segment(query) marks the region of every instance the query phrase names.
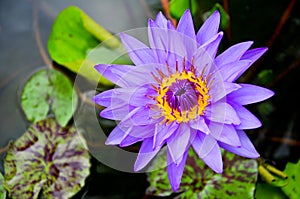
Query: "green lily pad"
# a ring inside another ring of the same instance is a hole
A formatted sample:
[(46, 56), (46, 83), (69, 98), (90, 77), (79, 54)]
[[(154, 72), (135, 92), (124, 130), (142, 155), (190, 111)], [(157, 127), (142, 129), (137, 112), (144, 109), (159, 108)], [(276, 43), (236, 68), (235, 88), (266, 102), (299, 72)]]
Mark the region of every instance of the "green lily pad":
[(4, 188), (4, 179), (2, 173), (0, 173), (0, 199), (5, 199), (6, 197), (6, 190)]
[(255, 198), (260, 199), (287, 199), (287, 198), (280, 188), (276, 187), (273, 186), (267, 183), (258, 183), (256, 187), (255, 196)]
[[(253, 198), (254, 196), (255, 184), (257, 180), (257, 162), (253, 159), (246, 159), (228, 152), (223, 152), (224, 170), (222, 174), (215, 173), (210, 169), (204, 163), (195, 153), (191, 148), (188, 156), (179, 192), (182, 192), (178, 198), (196, 198), (203, 198), (207, 199), (212, 198)], [(147, 193), (151, 195), (162, 196), (169, 196), (172, 192), (168, 179), (166, 168), (151, 172), (148, 177), (151, 186), (148, 188)], [(154, 163), (155, 165), (160, 166), (165, 162), (165, 156), (160, 156)]]
[(194, 16), (197, 11), (197, 1), (195, 0), (171, 0), (170, 3), (170, 13), (172, 16), (173, 17), (177, 19), (180, 19), (183, 14), (184, 13), (186, 9), (190, 9), (193, 16)]
[(55, 70), (42, 69), (33, 74), (28, 80), (25, 84), (21, 93), (20, 99), (22, 108), (28, 120), (32, 122), (35, 122), (46, 118), (51, 108), (55, 115), (58, 122), (61, 126), (66, 126), (68, 122), (71, 118), (73, 114), (78, 101), (76, 92), (74, 91), (73, 86), (69, 79), (61, 73)]
[(292, 199), (296, 199), (300, 198), (300, 192), (299, 188), (300, 182), (300, 159), (297, 164), (291, 163), (292, 162), (287, 163), (286, 167), (284, 171), (289, 177), (289, 182), (286, 186), (282, 187), (283, 192), (290, 198)]
[(4, 161), (5, 177), (5, 185), (11, 198), (30, 198), (37, 199), (40, 193), (45, 198), (54, 199), (69, 198), (79, 191), (84, 186), (85, 178), (89, 175), (90, 161), (89, 154), (83, 143), (81, 138), (74, 128), (63, 128), (52, 118), (40, 121), (34, 124), (16, 141), (11, 145), (6, 156)]
[[(94, 66), (98, 63), (106, 63), (103, 61), (96, 62), (93, 60), (88, 60), (87, 56), (89, 52), (97, 47), (99, 43), (104, 41), (104, 47), (113, 54), (110, 57), (118, 53), (118, 56), (113, 58), (121, 57), (125, 53), (122, 50), (122, 46), (119, 40), (98, 24), (80, 9), (74, 6), (70, 6), (59, 13), (53, 25), (52, 31), (48, 39), (48, 50), (52, 59), (59, 64), (64, 66), (73, 72), (79, 74), (92, 81), (98, 82), (101, 76), (95, 71)], [(113, 60), (115, 64), (129, 63), (129, 59), (121, 59)], [(112, 83), (102, 77), (101, 83), (105, 85), (112, 85)]]

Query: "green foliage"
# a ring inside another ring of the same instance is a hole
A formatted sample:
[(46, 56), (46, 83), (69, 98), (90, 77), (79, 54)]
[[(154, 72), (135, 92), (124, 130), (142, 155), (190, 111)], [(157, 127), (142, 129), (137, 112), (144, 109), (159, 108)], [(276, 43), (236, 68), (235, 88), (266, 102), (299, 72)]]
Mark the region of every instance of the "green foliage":
[(54, 119), (46, 119), (38, 122), (34, 124), (15, 142), (11, 145), (5, 158), (4, 164), (5, 172), (5, 185), (11, 198), (31, 198), (36, 199), (41, 192), (44, 198), (69, 198), (79, 191), (84, 185), (85, 178), (89, 175), (90, 161), (89, 153), (83, 145), (82, 140), (74, 128), (67, 129), (59, 126)]
[(197, 11), (197, 1), (195, 0), (171, 0), (170, 3), (170, 13), (172, 16), (173, 17), (177, 19), (181, 19), (180, 18), (186, 9), (190, 9), (193, 16), (194, 16)]
[[(257, 162), (253, 159), (247, 159), (240, 157), (228, 152), (224, 152), (223, 156), (224, 166), (224, 170), (222, 174), (215, 173), (209, 168), (203, 162), (195, 153), (191, 148), (188, 156), (179, 192), (183, 192), (180, 196), (180, 198), (228, 198), (253, 198), (254, 194), (255, 184), (257, 180)], [(155, 171), (149, 174), (149, 178), (150, 186), (147, 191), (150, 195), (165, 196), (170, 195), (172, 192), (171, 188), (169, 184), (167, 175), (166, 168)], [(160, 167), (165, 161), (165, 156), (160, 156), (154, 164)]]
[(263, 70), (259, 73), (257, 79), (258, 77), (258, 82), (261, 84), (267, 84), (271, 82), (274, 77), (273, 72), (272, 70), (268, 69), (267, 70)]
[(285, 199), (287, 198), (281, 190), (280, 188), (269, 185), (271, 184), (263, 183), (258, 183), (256, 187), (255, 196), (255, 198), (260, 199)]
[[(59, 64), (64, 66), (73, 72), (79, 74), (92, 81), (98, 82), (101, 76), (95, 71), (94, 67), (98, 62), (86, 59), (89, 52), (97, 47), (99, 43), (105, 41), (104, 44), (106, 50), (111, 52), (109, 61), (114, 61), (114, 63), (128, 63), (128, 60), (121, 59), (115, 60), (114, 59), (119, 57), (124, 54), (119, 40), (94, 21), (80, 9), (74, 6), (70, 6), (62, 11), (57, 17), (53, 25), (51, 33), (48, 40), (48, 50), (52, 59)], [(112, 83), (102, 77), (101, 83), (107, 85), (112, 85)], [(97, 60), (101, 63), (105, 63), (105, 60)]]
[(211, 14), (215, 11), (218, 10), (220, 13), (221, 18), (220, 21), (220, 28), (224, 30), (227, 28), (230, 22), (230, 17), (229, 15), (222, 6), (223, 5), (221, 5), (218, 3), (216, 3), (213, 8), (212, 8), (210, 12)]
[(6, 190), (4, 188), (4, 179), (2, 173), (0, 173), (0, 199), (5, 199), (6, 197)]
[(28, 120), (32, 122), (35, 122), (46, 118), (49, 112), (51, 107), (55, 115), (57, 120), (61, 126), (65, 126), (71, 118), (72, 116), (78, 101), (76, 93), (73, 89), (72, 83), (61, 73), (55, 70), (43, 69), (33, 74), (25, 84), (21, 94), (21, 105)]
[(297, 164), (292, 163), (288, 162), (284, 171), (289, 177), (289, 182), (286, 186), (282, 187), (283, 192), (290, 198), (292, 199), (296, 199), (300, 198), (300, 192), (299, 188), (300, 182), (300, 159)]

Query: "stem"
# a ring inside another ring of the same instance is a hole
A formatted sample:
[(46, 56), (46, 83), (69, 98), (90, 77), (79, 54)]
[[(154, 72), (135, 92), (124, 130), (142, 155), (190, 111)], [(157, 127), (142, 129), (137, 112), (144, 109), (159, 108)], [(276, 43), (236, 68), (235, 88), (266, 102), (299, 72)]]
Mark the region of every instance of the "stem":
[[(295, 4), (295, 0), (290, 0), (290, 1), (287, 7), (282, 15), (280, 20), (271, 37), (266, 44), (266, 46), (270, 48), (279, 35), (284, 25), (289, 17), (291, 12), (293, 9)], [(253, 79), (256, 73), (256, 72), (260, 66), (262, 62), (262, 60), (261, 59), (257, 64), (253, 65), (250, 71), (244, 76), (243, 81), (247, 82)]]
[(121, 46), (121, 42), (114, 36), (109, 32), (97, 23), (90, 17), (83, 12), (81, 12), (83, 23), (84, 28), (89, 32), (96, 38), (100, 41), (104, 42), (105, 45), (110, 48), (115, 49)]
[(41, 40), (39, 28), (38, 15), (38, 8), (36, 0), (34, 0), (33, 3), (33, 29), (35, 38), (39, 52), (43, 60), (47, 67), (52, 68), (53, 68), (52, 62), (51, 61), (44, 48)]
[(166, 17), (171, 21), (175, 28), (177, 26), (177, 22), (176, 19), (172, 18), (171, 14), (170, 13), (170, 9), (169, 0), (160, 0), (162, 6), (164, 10)]
[(269, 87), (273, 87), (282, 79), (286, 76), (294, 69), (298, 66), (300, 65), (300, 56), (298, 56), (298, 58), (292, 62), (292, 64), (290, 65), (283, 71), (278, 75), (276, 77), (268, 86)]
[[(228, 24), (228, 26), (225, 31), (225, 35), (226, 35), (228, 41), (231, 41), (231, 24), (229, 19)], [(223, 6), (225, 11), (229, 16), (229, 9), (228, 0), (223, 0)]]

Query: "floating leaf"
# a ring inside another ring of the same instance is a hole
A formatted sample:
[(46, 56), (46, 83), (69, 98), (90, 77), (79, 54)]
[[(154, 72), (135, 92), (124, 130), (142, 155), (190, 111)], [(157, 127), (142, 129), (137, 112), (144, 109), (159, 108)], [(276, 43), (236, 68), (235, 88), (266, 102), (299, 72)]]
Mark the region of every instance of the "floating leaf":
[(170, 12), (173, 18), (180, 19), (181, 15), (182, 16), (186, 9), (190, 9), (193, 16), (197, 11), (197, 1), (195, 0), (171, 0), (170, 3)]
[(0, 173), (0, 199), (5, 199), (6, 197), (6, 190), (4, 188), (4, 179), (2, 173)]
[[(109, 54), (114, 63), (122, 64), (123, 62), (128, 63), (128, 59), (123, 59), (113, 60), (125, 54), (120, 50), (121, 44), (119, 40), (98, 24), (82, 11), (78, 7), (71, 6), (60, 12), (53, 25), (51, 33), (48, 40), (48, 50), (52, 59), (59, 64), (64, 66), (73, 72), (81, 75), (92, 81), (98, 82), (101, 76), (94, 70), (94, 65), (98, 63), (90, 60), (86, 60), (88, 53), (99, 45), (99, 43), (104, 41), (107, 51), (110, 51), (113, 55)], [(102, 77), (101, 84), (112, 85), (112, 83)], [(105, 63), (101, 59), (99, 63)], [(117, 57), (115, 55), (118, 51)]]
[[(257, 178), (257, 162), (253, 159), (246, 159), (228, 152), (224, 152), (223, 156), (224, 166), (224, 170), (222, 174), (215, 173), (202, 162), (198, 157), (191, 148), (187, 161), (181, 183), (179, 192), (183, 192), (178, 198), (245, 198), (253, 198), (254, 194), (255, 185)], [(150, 195), (165, 196), (170, 195), (172, 192), (168, 179), (166, 169), (160, 169), (149, 174), (150, 186), (147, 191)], [(165, 161), (165, 157), (160, 157), (156, 160), (155, 165), (160, 165)]]
[(89, 174), (90, 162), (88, 150), (83, 145), (81, 138), (74, 128), (67, 129), (59, 126), (54, 119), (46, 119), (38, 122), (34, 124), (15, 142), (11, 145), (5, 158), (4, 164), (5, 172), (5, 184), (11, 198), (38, 198), (38, 194), (42, 194), (44, 198), (69, 198), (79, 191), (83, 187), (85, 179)]
[(299, 188), (300, 182), (300, 159), (297, 164), (291, 163), (292, 162), (287, 163), (286, 167), (284, 171), (289, 177), (289, 182), (287, 186), (282, 187), (283, 192), (290, 198), (293, 199), (299, 199), (300, 197), (300, 192)]
[(57, 120), (61, 126), (65, 126), (71, 118), (72, 116), (78, 101), (76, 93), (73, 89), (72, 83), (61, 73), (55, 70), (43, 69), (33, 74), (25, 84), (21, 94), (21, 105), (28, 120), (32, 122), (35, 122), (46, 118), (48, 114), (51, 107), (55, 115)]
[(256, 187), (255, 196), (255, 198), (260, 199), (285, 199), (287, 198), (281, 190), (280, 188), (269, 185), (271, 184), (263, 183), (258, 183)]

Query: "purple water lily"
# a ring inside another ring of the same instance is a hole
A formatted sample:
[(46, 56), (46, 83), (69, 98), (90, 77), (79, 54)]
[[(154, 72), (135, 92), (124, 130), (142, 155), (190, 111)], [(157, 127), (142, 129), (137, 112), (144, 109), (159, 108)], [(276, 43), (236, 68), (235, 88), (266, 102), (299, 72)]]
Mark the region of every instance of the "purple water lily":
[(135, 66), (127, 65), (112, 65), (100, 64), (95, 66), (96, 70), (119, 87), (114, 89), (103, 92), (93, 98), (97, 104), (108, 107), (101, 112), (102, 117), (120, 121), (116, 128), (112, 131), (105, 144), (128, 146), (141, 141), (141, 147), (134, 167), (135, 171), (141, 170), (150, 162), (163, 146), (167, 146), (167, 160), (169, 181), (174, 191), (178, 190), (189, 149), (191, 145), (199, 157), (213, 170), (218, 173), (222, 173), (223, 165), (220, 147), (238, 155), (250, 158), (258, 158), (259, 155), (243, 130), (248, 129), (253, 129), (261, 126), (260, 121), (243, 106), (264, 100), (272, 96), (273, 92), (264, 88), (248, 84), (240, 84), (234, 83), (255, 61), (265, 53), (266, 48), (256, 48), (248, 51), (253, 42), (245, 42), (234, 45), (221, 54), (216, 56), (223, 33), (218, 31), (220, 20), (220, 15), (218, 11), (214, 12), (205, 22), (196, 35), (194, 28), (192, 18), (188, 9), (181, 18), (176, 29), (160, 12), (154, 21), (150, 19), (148, 25), (148, 37), (150, 47), (130, 36), (122, 32), (121, 40)]

